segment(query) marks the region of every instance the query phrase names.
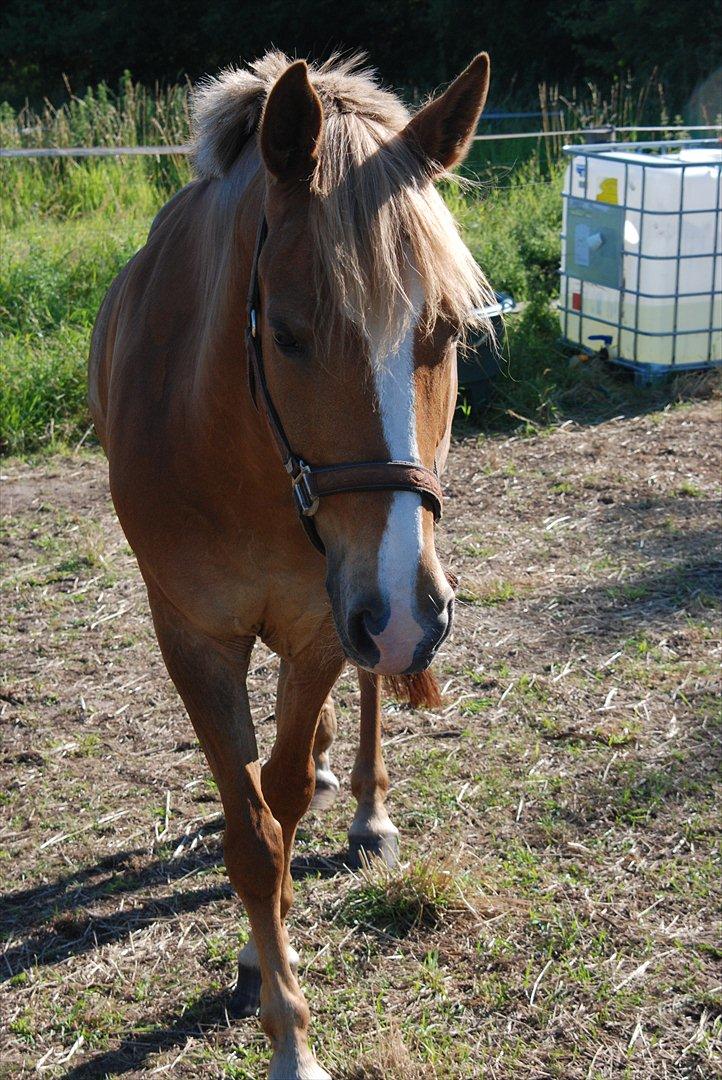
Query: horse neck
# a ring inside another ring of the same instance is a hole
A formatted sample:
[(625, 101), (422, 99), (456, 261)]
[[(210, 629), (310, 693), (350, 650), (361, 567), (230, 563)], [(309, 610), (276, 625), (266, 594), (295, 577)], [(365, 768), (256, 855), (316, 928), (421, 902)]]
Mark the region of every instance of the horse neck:
[[(250, 395), (245, 337), (248, 292), (257, 232), (265, 200), (265, 179), (259, 165), (257, 150), (253, 147), (242, 155), (227, 177), (209, 183), (205, 193), (202, 220), (198, 224), (194, 246), (200, 269), (198, 283), (200, 294), (196, 307), (200, 315), (198, 360), (192, 382), (193, 406), (198, 428), (205, 440), (211, 430), (221, 442), (242, 430), (264, 428)], [(264, 429), (253, 433), (264, 440), (270, 438)]]

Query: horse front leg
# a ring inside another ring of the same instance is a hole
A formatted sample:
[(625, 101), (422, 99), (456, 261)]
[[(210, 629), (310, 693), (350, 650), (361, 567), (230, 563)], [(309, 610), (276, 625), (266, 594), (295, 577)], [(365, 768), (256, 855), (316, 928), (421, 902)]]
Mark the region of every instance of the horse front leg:
[[(285, 955), (294, 970), (299, 958), (290, 945), (285, 927), (285, 920), (292, 902), (291, 857), (297, 826), (312, 801), (315, 784), (313, 749), (321, 708), (343, 665), (340, 652), (331, 658), (327, 650), (309, 649), (289, 662), (281, 661), (276, 710), (277, 735), (270, 758), (262, 770), (262, 791), (275, 820), (280, 824), (283, 844), (283, 868), (280, 901), (280, 915), (283, 926)], [(258, 965), (261, 949), (255, 933), (239, 955), (239, 979), (236, 997), (249, 998), (258, 980)], [(297, 1046), (293, 1038), (274, 1040), (274, 1055), (269, 1076), (283, 1080), (287, 1077), (306, 1076), (306, 1072), (296, 1073)], [(262, 993), (265, 989), (265, 978), (261, 963)], [(327, 1076), (322, 1071), (308, 1076)]]
[[(309, 1011), (290, 960), (284, 920), (288, 905), (287, 821), (279, 821), (266, 798), (246, 688), (246, 677), (253, 639), (249, 638), (241, 649), (226, 647), (193, 628), (175, 609), (149, 590), (154, 623), (166, 666), (184, 702), (217, 783), (225, 812), (224, 856), (229, 877), (247, 911), (258, 962), (261, 1023), (274, 1048), (268, 1080), (328, 1080), (328, 1075), (317, 1063), (308, 1045)], [(315, 708), (314, 721), (327, 688)], [(306, 752), (310, 758), (311, 731)]]
[(349, 864), (357, 867), (362, 859), (362, 854), (380, 856), (389, 867), (397, 863), (399, 846), (398, 831), (389, 818), (385, 803), (390, 781), (383, 759), (381, 744), (381, 678), (359, 668), (358, 674), (361, 697), (360, 734), (359, 745), (351, 777), (352, 791), (357, 801), (357, 810), (349, 830)]

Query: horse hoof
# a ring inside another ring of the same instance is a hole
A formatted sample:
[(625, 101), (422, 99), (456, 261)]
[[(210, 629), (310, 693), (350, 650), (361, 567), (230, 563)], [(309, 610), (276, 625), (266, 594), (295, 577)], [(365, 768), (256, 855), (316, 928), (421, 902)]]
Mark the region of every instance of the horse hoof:
[(381, 859), (387, 867), (393, 868), (398, 864), (399, 850), (399, 838), (398, 831), (382, 834), (348, 834), (349, 840), (349, 847), (346, 862), (351, 869), (359, 869), (367, 859), (375, 857)]
[(340, 785), (338, 779), (330, 769), (320, 768), (316, 771), (316, 781), (315, 792), (311, 804), (311, 809), (315, 811), (328, 809), (335, 801), (340, 789)]
[(294, 1053), (290, 1055), (275, 1053), (271, 1060), (268, 1076), (268, 1080), (332, 1080), (330, 1074), (318, 1064), (312, 1054), (305, 1054), (299, 1061), (299, 1056)]
[(259, 1014), (260, 1008), (261, 976), (259, 969), (239, 965), (237, 984), (231, 996), (228, 1012), (231, 1018), (238, 1019), (253, 1017)]

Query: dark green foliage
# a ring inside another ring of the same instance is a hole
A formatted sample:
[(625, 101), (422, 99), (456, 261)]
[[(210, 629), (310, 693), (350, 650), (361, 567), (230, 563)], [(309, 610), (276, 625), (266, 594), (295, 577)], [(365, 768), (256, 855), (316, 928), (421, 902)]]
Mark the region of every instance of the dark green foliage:
[(640, 79), (657, 70), (673, 90), (672, 108), (679, 111), (699, 80), (722, 63), (722, 5), (654, 0), (538, 0), (508, 0), (502, 5), (491, 0), (370, 0), (362, 4), (341, 4), (331, 0), (249, 2), (245, 0), (153, 0), (129, 0), (118, 6), (95, 0), (6, 0), (0, 22), (0, 95), (19, 103), (26, 95), (37, 103), (45, 94), (55, 99), (64, 92), (64, 74), (75, 92), (101, 80), (116, 81), (126, 68), (150, 86), (158, 80), (174, 82), (187, 75), (193, 78), (224, 65), (257, 56), (273, 45), (299, 55), (326, 56), (333, 48), (365, 50), (388, 84), (423, 93), (450, 79), (481, 48), (490, 50), (493, 64), (493, 101), (503, 102), (512, 96), (534, 98), (537, 82), (604, 81), (629, 69)]

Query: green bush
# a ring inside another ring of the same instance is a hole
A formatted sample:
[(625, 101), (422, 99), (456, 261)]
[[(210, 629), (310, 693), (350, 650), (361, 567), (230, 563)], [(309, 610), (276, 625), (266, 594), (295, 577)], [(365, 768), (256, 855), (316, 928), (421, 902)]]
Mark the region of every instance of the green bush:
[(466, 193), (455, 189), (446, 193), (447, 200), (461, 227), (466, 242), (496, 291), (509, 292), (518, 300), (529, 300), (541, 293), (548, 297), (555, 295), (558, 288), (558, 271), (560, 252), (562, 165), (556, 164), (549, 170), (542, 169), (538, 158), (534, 157), (516, 169), (505, 184), (482, 181)]
[[(0, 314), (3, 330), (0, 351), (3, 374), (0, 396), (0, 444), (6, 452), (33, 452), (61, 441), (76, 442), (87, 432), (89, 421), (85, 400), (85, 373), (89, 338), (95, 315), (110, 281), (142, 243), (155, 212), (191, 175), (186, 158), (128, 158), (116, 159), (47, 159), (0, 161), (2, 250), (0, 254)], [(541, 153), (513, 167), (491, 163), (486, 144), (477, 144), (469, 171), (479, 179), (469, 186), (445, 185), (444, 194), (472, 251), (496, 290), (509, 292), (526, 306), (522, 315), (509, 318), (505, 357), (488, 421), (546, 423), (557, 417), (578, 376), (558, 350), (558, 322), (550, 305), (557, 291), (563, 167), (550, 141)], [(6, 146), (183, 143), (188, 137), (187, 86), (152, 92), (125, 79), (116, 95), (102, 85), (53, 109), (49, 104), (39, 113), (0, 106), (0, 138)]]

